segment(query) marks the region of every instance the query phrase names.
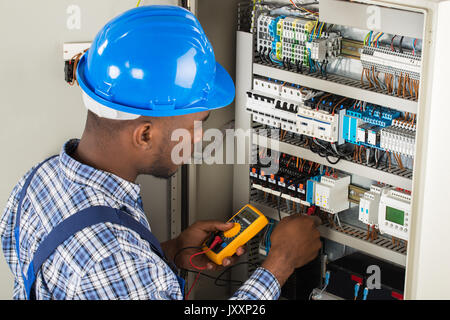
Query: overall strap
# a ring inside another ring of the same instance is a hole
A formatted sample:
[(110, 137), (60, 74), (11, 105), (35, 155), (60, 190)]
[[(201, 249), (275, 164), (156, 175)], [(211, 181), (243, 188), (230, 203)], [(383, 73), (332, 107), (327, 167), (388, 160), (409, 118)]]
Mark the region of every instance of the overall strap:
[(40, 163), (33, 169), (26, 179), (22, 188), (19, 195), (19, 200), (17, 208), (15, 226), (14, 230), (15, 246), (18, 261), (24, 281), (26, 281), (23, 271), (23, 266), (21, 262), (20, 255), (20, 223), (21, 213), (23, 201), (27, 192), (27, 191), (32, 179), (39, 168), (45, 163), (58, 155), (53, 155)]
[[(126, 212), (106, 206), (93, 206), (82, 210), (72, 215), (58, 224), (51, 231), (39, 246), (35, 253), (32, 261), (27, 271), (25, 281), (25, 287), (28, 299), (32, 299), (31, 291), (37, 275), (43, 264), (57, 248), (60, 245), (66, 240), (79, 231), (96, 224), (109, 222), (115, 224), (121, 225), (138, 233), (140, 237), (148, 242), (155, 253), (168, 264), (171, 265), (166, 258), (159, 242), (149, 229), (135, 219)], [(177, 273), (174, 271), (183, 294), (184, 290), (184, 280), (177, 276)]]

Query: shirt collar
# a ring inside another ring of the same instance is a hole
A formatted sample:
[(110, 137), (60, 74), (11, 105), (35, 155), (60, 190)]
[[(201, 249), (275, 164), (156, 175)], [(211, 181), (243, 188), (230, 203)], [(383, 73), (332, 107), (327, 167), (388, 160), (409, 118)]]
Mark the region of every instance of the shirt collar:
[(135, 207), (140, 207), (142, 210), (142, 202), (140, 196), (140, 186), (136, 184), (123, 179), (118, 176), (111, 173), (99, 170), (77, 161), (71, 156), (78, 146), (79, 139), (73, 139), (66, 142), (63, 146), (60, 153), (60, 165), (63, 173), (67, 179), (77, 184), (86, 185), (98, 190), (107, 195), (119, 201)]

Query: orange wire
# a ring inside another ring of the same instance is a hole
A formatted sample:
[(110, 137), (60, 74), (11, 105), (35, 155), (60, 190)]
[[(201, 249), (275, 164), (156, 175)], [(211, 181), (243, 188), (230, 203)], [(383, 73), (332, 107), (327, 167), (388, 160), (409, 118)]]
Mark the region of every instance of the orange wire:
[(336, 103), (333, 109), (332, 114), (333, 115), (335, 114), (335, 110), (337, 106), (347, 99), (345, 96), (344, 98), (340, 100), (340, 101)]

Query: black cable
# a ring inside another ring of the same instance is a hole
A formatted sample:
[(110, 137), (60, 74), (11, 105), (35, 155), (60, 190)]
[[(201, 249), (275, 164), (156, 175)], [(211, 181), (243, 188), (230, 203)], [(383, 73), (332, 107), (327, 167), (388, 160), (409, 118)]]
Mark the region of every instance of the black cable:
[[(239, 280), (234, 280), (232, 279), (228, 280), (222, 279), (218, 279), (221, 281), (232, 284), (237, 285), (242, 285), (243, 283), (243, 281)], [(213, 276), (203, 273), (200, 274), (200, 275), (206, 278), (208, 278), (216, 281), (218, 277)], [(188, 273), (193, 273), (197, 274), (198, 272), (198, 271), (187, 269), (179, 269), (181, 270)], [(218, 286), (225, 286), (223, 285), (219, 285), (218, 283)]]
[[(312, 139), (312, 142), (314, 142), (314, 144), (310, 143), (309, 146), (310, 150), (314, 153), (315, 153), (324, 158), (331, 164), (334, 165), (338, 163), (341, 159), (342, 157), (339, 155), (332, 152), (332, 148), (327, 148), (318, 143), (315, 139)], [(338, 159), (335, 161), (330, 160), (330, 156)], [(316, 145), (316, 147), (313, 146)], [(321, 149), (318, 148), (320, 147)]]
[(404, 37), (403, 35), (400, 39), (399, 46), (399, 52), (402, 53), (403, 53), (403, 49), (402, 45)]
[(330, 156), (328, 155), (325, 157), (328, 162), (333, 165), (337, 164), (341, 159), (341, 157), (337, 156), (339, 157), (336, 157), (337, 160), (336, 161), (332, 161), (330, 160)]
[[(228, 280), (221, 279), (221, 278), (225, 273), (229, 271), (233, 268), (240, 265), (245, 264), (249, 264), (253, 266), (258, 266), (258, 265), (249, 261), (244, 261), (246, 262), (240, 262), (229, 267), (228, 267), (221, 273), (217, 277), (214, 283), (214, 284), (218, 286), (224, 286), (218, 284), (219, 279), (220, 281), (229, 282)], [(239, 281), (237, 280), (232, 280), (235, 281)], [(241, 283), (243, 283), (242, 281)]]
[(265, 48), (261, 51), (261, 58), (263, 62), (268, 63), (268, 61), (267, 61), (265, 53), (268, 48), (267, 47), (263, 47)]
[(377, 160), (377, 163), (375, 168), (378, 169), (380, 163), (382, 159), (384, 154), (385, 154), (385, 152), (383, 153), (384, 152), (380, 150), (380, 154), (381, 154)]
[[(243, 281), (230, 279), (230, 280), (221, 279), (221, 278), (226, 272), (230, 270), (234, 267), (238, 265), (247, 264), (255, 265), (258, 265), (248, 261), (244, 261), (246, 262), (241, 262), (226, 268), (223, 272), (218, 275), (220, 276), (215, 277), (204, 273), (200, 273), (200, 275), (210, 279), (215, 280), (214, 284), (218, 286), (224, 286), (228, 283), (236, 285), (241, 285), (244, 283)], [(178, 250), (174, 256), (173, 262), (175, 263), (177, 256), (183, 251), (187, 249), (203, 249), (203, 247), (197, 246), (188, 246), (190, 247), (185, 247)], [(193, 273), (197, 273), (200, 271), (196, 270), (192, 270), (183, 268), (177, 268), (181, 271)], [(218, 284), (218, 280), (219, 281), (225, 282), (225, 284)]]
[[(225, 286), (229, 283), (233, 285), (242, 285), (245, 281), (238, 280), (234, 279), (222, 279), (222, 276), (233, 268), (240, 265), (247, 264), (251, 265), (252, 266), (258, 266), (258, 264), (253, 263), (249, 261), (243, 261), (245, 262), (240, 262), (224, 269), (219, 275), (215, 277), (204, 273), (201, 273), (200, 275), (210, 279), (214, 280), (214, 284), (217, 286), (221, 286), (221, 287)], [(187, 269), (179, 269), (186, 272), (198, 274), (198, 271)], [(223, 282), (223, 284), (219, 284), (219, 280)]]

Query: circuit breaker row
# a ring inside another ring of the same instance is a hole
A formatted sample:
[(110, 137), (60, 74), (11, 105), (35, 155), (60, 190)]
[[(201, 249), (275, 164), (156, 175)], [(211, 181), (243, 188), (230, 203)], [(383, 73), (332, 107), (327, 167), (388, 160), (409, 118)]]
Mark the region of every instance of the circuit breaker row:
[[(350, 183), (350, 176), (333, 170), (326, 170), (319, 164), (302, 159), (290, 156), (286, 154), (282, 154), (279, 159), (279, 170), (276, 174), (266, 175), (263, 167), (258, 164), (251, 166), (250, 171), (251, 186), (265, 193), (275, 195), (302, 205), (311, 206), (317, 206), (332, 214), (342, 211), (349, 208), (348, 195), (348, 187)], [(298, 211), (301, 208), (297, 207)]]
[(346, 142), (357, 145), (361, 145), (399, 154), (413, 158), (415, 150), (415, 123), (413, 118), (405, 120), (401, 113), (395, 110), (344, 97), (289, 84), (274, 80), (255, 78), (252, 91), (247, 92), (247, 98), (246, 109), (252, 116), (253, 121), (292, 132), (297, 134), (304, 135), (340, 145)]
[[(250, 167), (250, 174), (251, 187), (264, 193), (264, 196), (273, 195), (287, 200), (288, 207), (292, 206), (296, 211), (300, 213), (300, 205), (316, 206), (331, 214), (335, 214), (349, 209), (349, 187), (351, 183), (351, 176), (333, 169), (324, 167), (311, 161), (288, 155), (283, 153), (279, 158), (279, 171), (275, 174), (265, 174), (265, 168), (259, 162)], [(375, 227), (382, 233), (388, 234), (401, 239), (408, 240), (409, 234), (409, 222), (411, 210), (411, 192), (380, 183), (375, 183), (362, 196), (359, 202), (359, 220), (367, 225)]]

